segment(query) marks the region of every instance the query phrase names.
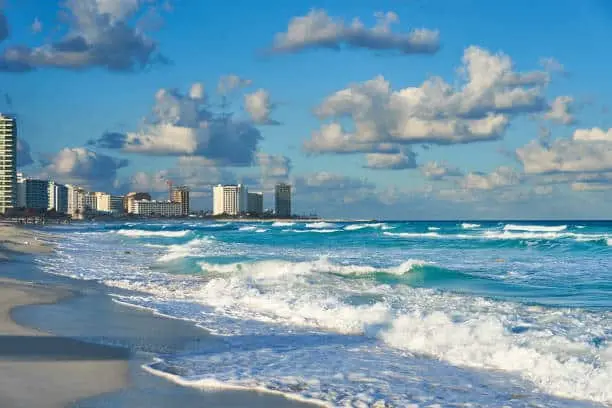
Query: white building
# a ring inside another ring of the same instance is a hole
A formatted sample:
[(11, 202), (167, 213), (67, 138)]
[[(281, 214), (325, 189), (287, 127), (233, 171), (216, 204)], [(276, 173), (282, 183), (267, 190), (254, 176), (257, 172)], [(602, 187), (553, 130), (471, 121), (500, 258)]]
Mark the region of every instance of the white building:
[(11, 116), (4, 115), (0, 113), (0, 214), (5, 213), (7, 209), (15, 207), (17, 200), (17, 183), (16, 168), (17, 146), (17, 128), (16, 119)]
[(54, 210), (59, 213), (68, 214), (68, 189), (66, 186), (57, 183), (53, 181), (49, 181), (47, 191), (48, 189), (48, 210)]
[(132, 214), (146, 216), (175, 217), (181, 216), (183, 211), (182, 204), (177, 202), (148, 200), (134, 200), (130, 202), (130, 208), (129, 212)]
[(213, 187), (213, 215), (222, 215), (222, 214), (235, 216), (247, 212), (248, 196), (248, 191), (246, 187), (240, 184), (236, 185), (222, 185), (220, 184)]
[(123, 196), (119, 196), (113, 195), (106, 193), (98, 192), (94, 194), (96, 194), (97, 206), (97, 212), (110, 215), (118, 215), (123, 213)]
[(255, 215), (259, 215), (263, 214), (263, 192), (248, 192), (248, 197), (247, 210), (249, 214)]

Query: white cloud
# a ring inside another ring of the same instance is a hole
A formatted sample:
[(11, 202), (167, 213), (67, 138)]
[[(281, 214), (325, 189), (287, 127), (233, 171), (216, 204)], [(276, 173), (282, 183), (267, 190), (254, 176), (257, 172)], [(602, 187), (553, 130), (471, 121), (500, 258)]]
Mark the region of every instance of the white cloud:
[[(59, 31), (66, 34), (55, 40), (33, 48), (19, 45), (6, 47), (0, 57), (0, 71), (25, 72), (40, 68), (84, 69), (98, 67), (114, 71), (131, 71), (140, 70), (158, 62), (164, 62), (165, 58), (158, 53), (156, 42), (146, 36), (142, 30), (130, 25), (135, 16), (145, 4), (151, 5), (155, 1), (125, 0), (68, 0), (63, 3), (66, 26)], [(31, 28), (35, 30), (41, 27), (37, 19)], [(0, 41), (2, 37), (3, 15), (0, 19)]]
[(572, 139), (558, 139), (548, 145), (543, 145), (535, 140), (516, 150), (517, 157), (522, 163), (526, 173), (531, 174), (566, 173), (601, 172), (612, 171), (612, 140), (607, 136), (611, 133), (597, 128), (592, 129), (577, 129)]
[(310, 48), (322, 48), (339, 49), (343, 46), (376, 50), (394, 50), (406, 54), (424, 53), (428, 54), (435, 53), (439, 48), (439, 35), (438, 31), (423, 29), (415, 29), (408, 33), (396, 33), (391, 30), (391, 25), (399, 22), (399, 17), (392, 12), (374, 14), (378, 23), (372, 28), (368, 28), (356, 17), (351, 24), (347, 24), (341, 20), (337, 20), (331, 17), (323, 10), (312, 9), (306, 16), (294, 17), (289, 23), (287, 31), (276, 35), (272, 51), (277, 52), (295, 52)]
[(19, 168), (27, 166), (34, 162), (31, 156), (31, 151), (30, 146), (23, 138), (17, 138), (17, 167)]
[(431, 161), (426, 163), (420, 167), (421, 173), (427, 178), (431, 180), (442, 180), (451, 177), (456, 177), (463, 176), (463, 172), (459, 168), (447, 165), (449, 164), (433, 161)]
[(544, 114), (544, 118), (552, 121), (567, 125), (574, 123), (574, 117), (572, 113), (572, 105), (574, 101), (574, 98), (567, 96), (560, 96), (555, 99), (552, 103), (549, 111)]
[(285, 179), (288, 177), (291, 170), (291, 160), (289, 157), (281, 155), (274, 155), (261, 152), (256, 155), (256, 159), (261, 171), (263, 179)]
[(225, 95), (233, 91), (233, 90), (249, 86), (252, 84), (252, 80), (242, 78), (234, 74), (222, 75), (217, 86), (217, 93), (221, 95)]
[(462, 187), (468, 190), (490, 190), (520, 184), (522, 180), (522, 176), (515, 170), (509, 167), (501, 166), (490, 173), (469, 172), (460, 183)]
[(258, 144), (262, 137), (260, 132), (249, 121), (236, 119), (230, 114), (217, 114), (208, 107), (202, 83), (192, 84), (189, 94), (184, 94), (174, 89), (161, 89), (155, 94), (154, 116), (138, 131), (125, 133), (109, 132), (96, 140), (90, 141), (91, 145), (111, 149), (120, 149), (126, 152), (151, 155), (186, 156), (203, 157), (218, 164), (243, 166), (252, 164)]
[(76, 184), (94, 188), (102, 186), (106, 189), (115, 183), (118, 170), (128, 165), (128, 161), (119, 159), (92, 151), (82, 147), (76, 147), (74, 148), (64, 148), (43, 163), (42, 170), (45, 175), (60, 182)]
[(612, 128), (606, 130), (599, 128), (595, 127), (590, 129), (576, 129), (573, 135), (573, 139), (577, 141), (594, 142), (608, 142), (612, 143)]
[[(465, 82), (456, 88), (437, 77), (430, 78), (419, 87), (410, 87), (393, 91), (388, 81), (380, 76), (366, 82), (352, 85), (327, 97), (315, 110), (320, 119), (333, 119), (333, 123), (324, 123), (318, 131), (313, 132), (311, 140), (305, 142), (305, 149), (312, 152), (330, 152), (339, 153), (365, 151), (382, 143), (412, 144), (417, 143), (454, 144), (493, 140), (501, 138), (512, 117), (521, 113), (542, 112), (548, 107), (543, 92), (549, 81), (549, 74), (539, 71), (520, 73), (514, 71), (509, 57), (501, 53), (493, 54), (483, 49), (472, 46), (465, 50), (461, 72)], [(350, 118), (353, 130), (348, 131), (339, 123), (346, 118)]]
[(253, 121), (258, 124), (278, 124), (278, 122), (271, 119), (270, 116), (274, 107), (270, 100), (270, 96), (268, 91), (263, 89), (259, 89), (252, 93), (244, 95), (244, 103), (245, 109)]
[(406, 169), (413, 169), (417, 167), (416, 158), (416, 154), (412, 151), (408, 149), (404, 149), (397, 153), (372, 153), (366, 154), (366, 164), (364, 167), (372, 169), (391, 169), (395, 170)]

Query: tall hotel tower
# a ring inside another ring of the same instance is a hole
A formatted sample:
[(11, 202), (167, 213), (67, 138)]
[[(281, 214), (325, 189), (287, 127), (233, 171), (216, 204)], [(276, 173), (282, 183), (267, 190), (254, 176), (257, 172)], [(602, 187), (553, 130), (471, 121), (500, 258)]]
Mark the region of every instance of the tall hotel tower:
[(17, 127), (15, 117), (0, 113), (0, 214), (6, 213), (7, 209), (13, 208), (16, 204), (17, 194), (17, 180), (16, 167), (17, 145)]

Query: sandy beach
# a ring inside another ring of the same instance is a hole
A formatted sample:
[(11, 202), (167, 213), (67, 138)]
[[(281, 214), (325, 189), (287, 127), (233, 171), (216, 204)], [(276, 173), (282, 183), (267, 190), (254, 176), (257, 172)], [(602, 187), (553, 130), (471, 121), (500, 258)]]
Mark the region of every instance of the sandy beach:
[(80, 399), (120, 389), (127, 384), (127, 352), (121, 349), (96, 345), (54, 336), (18, 325), (11, 318), (11, 310), (18, 306), (32, 304), (51, 303), (70, 294), (65, 291), (42, 287), (8, 279), (0, 279), (0, 374), (0, 407), (64, 407)]
[(142, 366), (150, 364), (154, 353), (186, 351), (204, 345), (222, 348), (227, 345), (190, 323), (155, 315), (147, 311), (126, 307), (112, 301), (105, 287), (95, 282), (85, 282), (43, 273), (33, 264), (31, 254), (46, 254), (53, 256), (55, 236), (41, 230), (0, 223), (0, 408), (71, 407), (76, 408), (141, 407), (159, 408), (172, 406), (221, 408), (256, 407), (295, 408), (313, 406), (274, 395), (258, 392), (214, 389), (201, 390), (179, 385), (145, 371)]

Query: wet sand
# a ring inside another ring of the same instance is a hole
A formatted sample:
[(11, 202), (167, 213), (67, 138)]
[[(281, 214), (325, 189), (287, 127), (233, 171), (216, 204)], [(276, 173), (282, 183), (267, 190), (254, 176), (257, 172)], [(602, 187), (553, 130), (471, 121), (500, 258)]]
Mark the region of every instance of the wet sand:
[(11, 309), (21, 305), (52, 303), (70, 294), (66, 290), (48, 288), (8, 279), (0, 279), (0, 406), (8, 408), (17, 407), (64, 407), (80, 399), (118, 390), (127, 385), (128, 363), (128, 352), (124, 349), (97, 345), (51, 335), (43, 332), (18, 325), (11, 319)]

